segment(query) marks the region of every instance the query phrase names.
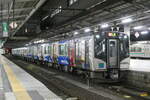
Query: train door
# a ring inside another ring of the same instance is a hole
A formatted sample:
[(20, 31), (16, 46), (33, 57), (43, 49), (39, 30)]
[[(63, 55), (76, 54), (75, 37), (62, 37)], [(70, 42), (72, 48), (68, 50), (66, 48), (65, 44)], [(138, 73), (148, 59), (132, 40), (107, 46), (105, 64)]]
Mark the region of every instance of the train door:
[(89, 40), (86, 40), (85, 43), (85, 68), (88, 69), (90, 68), (90, 64), (89, 61), (90, 63), (89, 54)]
[(119, 71), (120, 67), (119, 60), (119, 40), (117, 39), (108, 39), (108, 40), (107, 44), (108, 42), (107, 47), (107, 66), (109, 77), (114, 78), (112, 79), (117, 78), (119, 77), (119, 73), (120, 69)]
[(41, 45), (38, 45), (38, 49), (37, 49), (39, 60), (42, 60), (42, 57), (41, 59), (42, 55), (42, 49)]
[(55, 44), (54, 42), (53, 47), (53, 59), (54, 63), (57, 63), (58, 51), (58, 44)]
[(76, 45), (75, 41), (71, 40), (69, 43), (68, 48), (68, 54), (70, 61), (70, 66), (75, 66), (75, 45)]
[(118, 63), (119, 59), (119, 54), (118, 56), (119, 52), (118, 54), (119, 50), (119, 46), (118, 48), (119, 44), (118, 46), (118, 40), (116, 39), (109, 39), (108, 42), (108, 67), (111, 68), (118, 68), (119, 67)]
[(82, 40), (76, 41), (76, 58), (75, 56), (76, 60), (75, 63), (76, 61), (76, 66), (79, 68), (84, 68), (85, 62), (85, 40), (81, 39)]

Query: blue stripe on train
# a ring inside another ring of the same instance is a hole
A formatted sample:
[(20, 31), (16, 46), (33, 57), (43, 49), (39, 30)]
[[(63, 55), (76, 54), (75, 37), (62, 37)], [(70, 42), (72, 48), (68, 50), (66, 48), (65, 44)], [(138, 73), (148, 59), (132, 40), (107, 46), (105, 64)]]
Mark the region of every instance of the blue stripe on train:
[(45, 56), (44, 59), (44, 61), (52, 63), (50, 62), (53, 62), (52, 57), (50, 56)]
[(36, 60), (39, 60), (39, 57), (38, 56), (34, 56), (35, 61)]
[(59, 56), (58, 59), (58, 64), (65, 65), (65, 66), (69, 65), (69, 57), (63, 56)]
[(30, 54), (27, 55), (28, 58), (32, 58), (32, 55)]

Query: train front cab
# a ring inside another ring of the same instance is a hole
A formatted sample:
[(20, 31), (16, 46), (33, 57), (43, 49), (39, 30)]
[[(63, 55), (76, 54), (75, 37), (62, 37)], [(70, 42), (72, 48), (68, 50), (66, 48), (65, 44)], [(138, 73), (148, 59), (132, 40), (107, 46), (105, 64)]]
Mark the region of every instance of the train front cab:
[[(107, 79), (110, 79), (117, 80), (122, 78), (128, 69), (129, 65), (129, 43), (128, 36), (125, 34), (118, 32), (104, 32), (104, 33), (96, 35), (95, 34), (95, 38), (98, 38), (93, 40), (95, 41), (94, 46), (95, 47), (93, 48), (98, 49), (93, 51), (95, 51), (95, 58), (101, 59), (103, 62), (98, 65), (100, 68), (104, 68), (103, 74), (102, 76)], [(95, 48), (98, 44), (99, 46), (99, 48)]]

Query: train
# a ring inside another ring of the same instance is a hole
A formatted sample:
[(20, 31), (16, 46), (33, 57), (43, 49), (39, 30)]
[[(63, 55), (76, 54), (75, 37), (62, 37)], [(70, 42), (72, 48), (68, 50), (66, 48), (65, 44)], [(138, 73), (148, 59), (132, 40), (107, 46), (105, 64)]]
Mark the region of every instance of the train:
[(150, 44), (148, 43), (135, 43), (131, 45), (130, 48), (130, 54), (131, 58), (135, 58), (144, 59), (149, 59), (150, 57)]
[(111, 31), (113, 32), (95, 32), (79, 34), (65, 39), (61, 39), (58, 41), (51, 41), (46, 43), (32, 44), (28, 46), (17, 48), (12, 49), (12, 55), (21, 57), (26, 60), (28, 61), (45, 64), (50, 67), (53, 67), (69, 72), (79, 71), (87, 75), (91, 78), (95, 78), (113, 80), (118, 80), (122, 78), (125, 74), (129, 68), (130, 57), (129, 56), (129, 40), (128, 35), (122, 32), (115, 32)]

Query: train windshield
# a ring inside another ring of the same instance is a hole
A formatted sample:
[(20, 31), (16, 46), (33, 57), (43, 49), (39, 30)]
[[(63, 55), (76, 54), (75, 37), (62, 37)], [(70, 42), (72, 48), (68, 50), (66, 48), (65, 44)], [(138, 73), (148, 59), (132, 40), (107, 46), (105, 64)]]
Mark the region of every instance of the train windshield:
[(98, 39), (100, 38), (95, 38), (94, 41), (94, 49), (95, 55), (94, 53), (95, 57), (95, 58), (102, 59), (100, 60), (106, 61), (107, 57), (106, 56), (106, 39), (102, 38)]

